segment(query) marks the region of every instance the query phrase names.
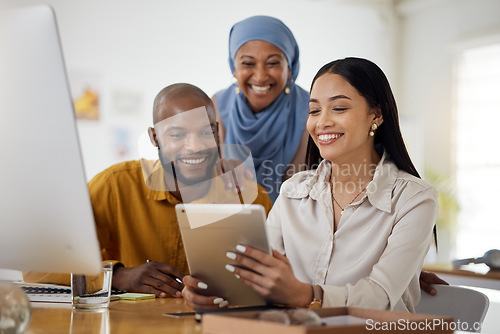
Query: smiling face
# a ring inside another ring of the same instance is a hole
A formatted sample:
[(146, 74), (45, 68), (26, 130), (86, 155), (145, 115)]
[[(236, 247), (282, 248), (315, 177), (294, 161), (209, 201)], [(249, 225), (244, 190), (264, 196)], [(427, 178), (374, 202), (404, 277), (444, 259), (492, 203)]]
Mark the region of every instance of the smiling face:
[(270, 105), (276, 99), (286, 86), (288, 80), (291, 76), (288, 66), (287, 59), (281, 50), (272, 44), (261, 40), (254, 40), (246, 43), (237, 51), (234, 62), (235, 66), (234, 75), (242, 92), (247, 99), (253, 112), (258, 113)]
[(162, 120), (154, 124), (154, 137), (160, 148), (160, 160), (165, 171), (172, 174), (172, 165), (174, 168), (177, 181), (185, 185), (193, 185), (211, 178), (213, 170), (218, 154), (218, 147), (216, 139), (217, 127), (213, 107), (210, 100), (207, 101), (196, 96), (186, 95), (172, 98), (167, 102), (161, 103), (158, 118)]
[(383, 120), (377, 108), (370, 108), (365, 98), (348, 82), (341, 75), (326, 73), (316, 80), (311, 90), (309, 107), (310, 111), (307, 123), (307, 129), (318, 148), (322, 157), (338, 164), (349, 163), (369, 159), (374, 152), (374, 138), (369, 136), (370, 128), (375, 122), (379, 127)]

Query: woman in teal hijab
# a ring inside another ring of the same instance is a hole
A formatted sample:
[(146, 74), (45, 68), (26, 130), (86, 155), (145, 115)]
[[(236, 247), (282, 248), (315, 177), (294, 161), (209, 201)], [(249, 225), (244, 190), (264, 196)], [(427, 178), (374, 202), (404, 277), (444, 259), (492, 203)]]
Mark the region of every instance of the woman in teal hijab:
[[(221, 124), (222, 140), (227, 148), (235, 147), (231, 144), (246, 146), (251, 152), (255, 166), (257, 182), (267, 190), (272, 200), (276, 199), (284, 176), (290, 176), (305, 164), (305, 152), (308, 138), (305, 128), (308, 112), (309, 93), (295, 84), (299, 69), (299, 49), (293, 34), (285, 24), (276, 18), (265, 16), (253, 16), (237, 23), (231, 29), (229, 39), (229, 62), (230, 68), (237, 82), (227, 88), (216, 93), (213, 99), (219, 112), (218, 117)], [(226, 159), (236, 156), (228, 156), (229, 152), (225, 149)]]

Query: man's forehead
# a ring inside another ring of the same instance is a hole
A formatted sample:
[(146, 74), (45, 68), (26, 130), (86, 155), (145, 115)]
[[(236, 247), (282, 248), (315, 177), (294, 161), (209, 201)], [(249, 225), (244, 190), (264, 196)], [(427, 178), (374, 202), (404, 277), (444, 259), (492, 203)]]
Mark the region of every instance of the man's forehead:
[(213, 118), (215, 117), (215, 113), (212, 102), (209, 98), (203, 98), (196, 95), (190, 94), (184, 94), (176, 96), (163, 95), (159, 108), (157, 110), (155, 117), (155, 123), (160, 121), (185, 112), (201, 107), (205, 107), (205, 112), (209, 114), (208, 117)]
[(196, 127), (205, 126), (209, 126), (214, 122), (210, 120), (208, 114), (206, 106), (202, 106), (196, 108), (184, 111), (180, 111), (177, 113), (155, 124), (155, 129), (161, 128), (164, 129), (174, 127), (184, 127), (198, 126)]

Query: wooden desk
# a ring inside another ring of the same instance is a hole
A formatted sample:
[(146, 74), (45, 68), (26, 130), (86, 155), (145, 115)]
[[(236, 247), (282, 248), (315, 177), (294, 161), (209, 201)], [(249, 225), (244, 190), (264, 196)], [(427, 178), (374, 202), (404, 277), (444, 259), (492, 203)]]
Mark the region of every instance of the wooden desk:
[(486, 265), (480, 264), (473, 264), (465, 266), (461, 266), (460, 268), (455, 268), (450, 264), (425, 264), (422, 270), (433, 272), (450, 284), (455, 285), (462, 285), (467, 286), (500, 290), (500, 271), (494, 271), (489, 269)]
[[(194, 316), (176, 317), (163, 316), (164, 313), (191, 312), (192, 310), (184, 305), (183, 299), (165, 298), (158, 298), (141, 301), (113, 301), (108, 309), (101, 312), (97, 311), (73, 310), (70, 303), (32, 303), (32, 314), (30, 324), (25, 334), (42, 334), (46, 333), (55, 334), (63, 333), (68, 334), (115, 334), (144, 333), (151, 334), (160, 333), (179, 334), (201, 334), (201, 323), (194, 321)], [(456, 330), (455, 334), (462, 333)]]
[(451, 264), (426, 264), (423, 269), (425, 270), (443, 274), (465, 276), (484, 279), (495, 279), (500, 280), (500, 270), (492, 270), (485, 265), (470, 264), (466, 266), (462, 266), (458, 268), (454, 268)]
[(102, 312), (95, 311), (73, 310), (71, 304), (61, 303), (32, 303), (32, 312), (30, 324), (26, 333), (30, 334), (49, 333), (53, 334), (62, 333), (76, 334), (80, 333), (91, 334), (96, 333), (100, 334), (119, 333), (180, 333), (184, 334), (201, 333), (201, 325), (195, 321), (193, 316), (179, 317), (164, 316), (163, 313), (186, 312), (193, 311), (184, 304), (183, 299), (167, 298), (159, 298), (150, 300), (134, 301), (114, 301), (110, 303), (109, 309)]

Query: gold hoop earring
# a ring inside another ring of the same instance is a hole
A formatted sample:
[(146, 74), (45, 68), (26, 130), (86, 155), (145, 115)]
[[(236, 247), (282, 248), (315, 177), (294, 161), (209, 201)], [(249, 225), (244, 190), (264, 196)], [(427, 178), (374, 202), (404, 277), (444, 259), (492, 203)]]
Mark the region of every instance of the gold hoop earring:
[(237, 85), (237, 87), (235, 87), (235, 93), (238, 95), (240, 93), (240, 89)]
[(375, 134), (376, 129), (377, 131), (378, 125), (374, 123), (373, 125), (372, 123), (371, 129), (369, 133), (369, 136), (373, 137)]

